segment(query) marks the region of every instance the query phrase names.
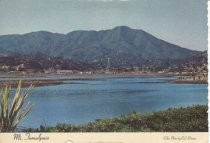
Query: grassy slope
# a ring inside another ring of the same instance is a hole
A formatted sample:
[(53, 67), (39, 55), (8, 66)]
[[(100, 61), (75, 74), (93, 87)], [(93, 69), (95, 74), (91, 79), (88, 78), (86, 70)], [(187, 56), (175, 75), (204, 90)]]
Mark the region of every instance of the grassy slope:
[(203, 132), (208, 131), (208, 113), (207, 115), (208, 106), (206, 105), (198, 105), (192, 107), (173, 109), (169, 109), (165, 111), (151, 113), (149, 114), (143, 115), (139, 113), (133, 112), (123, 116), (116, 118), (110, 119), (96, 120), (95, 122), (84, 125), (77, 126), (69, 124), (59, 124), (54, 127), (44, 127), (42, 126), (38, 129), (30, 129), (26, 131), (53, 132), (139, 132), (145, 132), (149, 131), (162, 132)]

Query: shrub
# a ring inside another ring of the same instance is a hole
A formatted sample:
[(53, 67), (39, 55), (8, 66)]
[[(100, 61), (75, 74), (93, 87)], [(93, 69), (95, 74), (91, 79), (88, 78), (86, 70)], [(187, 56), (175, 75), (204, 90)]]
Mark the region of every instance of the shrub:
[(0, 132), (10, 132), (14, 131), (17, 127), (17, 126), (26, 116), (31, 110), (33, 106), (33, 105), (28, 102), (28, 104), (24, 104), (28, 96), (29, 91), (30, 91), (33, 86), (32, 85), (27, 89), (25, 93), (21, 94), (21, 81), (19, 81), (18, 86), (12, 102), (10, 102), (11, 87), (10, 85), (6, 85), (4, 86), (0, 95)]

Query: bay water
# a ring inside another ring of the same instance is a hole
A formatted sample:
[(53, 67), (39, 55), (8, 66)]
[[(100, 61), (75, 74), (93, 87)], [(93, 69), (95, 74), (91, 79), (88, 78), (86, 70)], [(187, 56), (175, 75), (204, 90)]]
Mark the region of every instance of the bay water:
[(36, 105), (24, 120), (22, 121), (21, 126), (28, 128), (30, 127), (37, 128), (41, 125), (46, 126), (54, 126), (58, 123), (64, 123), (77, 125), (80, 124), (84, 124), (95, 121), (97, 119), (105, 119), (117, 117), (133, 111), (140, 112), (144, 114), (146, 113), (164, 110), (170, 108), (185, 107), (199, 104), (204, 105), (208, 103), (207, 97), (208, 95), (207, 84), (178, 84), (168, 82), (176, 77), (150, 77), (114, 77), (104, 78), (73, 80), (65, 80), (63, 84), (59, 85), (36, 87), (31, 91), (28, 100)]

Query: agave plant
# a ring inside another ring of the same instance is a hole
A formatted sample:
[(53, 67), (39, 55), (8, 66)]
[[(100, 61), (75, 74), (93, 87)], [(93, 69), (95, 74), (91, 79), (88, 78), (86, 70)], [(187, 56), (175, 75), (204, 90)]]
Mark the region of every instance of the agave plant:
[(0, 95), (0, 132), (11, 132), (15, 130), (16, 129), (18, 124), (22, 121), (31, 110), (33, 106), (34, 105), (29, 103), (31, 102), (28, 102), (28, 104), (25, 104), (25, 102), (29, 94), (28, 94), (32, 87), (33, 87), (32, 83), (30, 86), (22, 95), (21, 90), (21, 81), (19, 81), (18, 86), (16, 90), (16, 92), (13, 98), (13, 100), (10, 99), (11, 93), (11, 87), (10, 85), (6, 85), (4, 86)]

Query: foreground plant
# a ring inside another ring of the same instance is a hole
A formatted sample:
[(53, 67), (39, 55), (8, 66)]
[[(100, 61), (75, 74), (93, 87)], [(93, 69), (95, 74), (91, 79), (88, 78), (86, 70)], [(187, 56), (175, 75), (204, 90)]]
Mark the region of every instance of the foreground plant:
[(14, 131), (17, 127), (17, 126), (26, 116), (31, 110), (33, 106), (33, 104), (29, 104), (31, 103), (29, 101), (26, 105), (25, 102), (26, 100), (29, 94), (28, 94), (31, 89), (33, 86), (31, 83), (30, 87), (23, 93), (21, 93), (21, 81), (19, 81), (18, 86), (16, 90), (16, 92), (13, 98), (12, 102), (10, 101), (11, 91), (11, 86), (9, 85), (5, 85), (3, 88), (1, 93), (0, 94), (0, 116), (0, 132), (10, 132)]

